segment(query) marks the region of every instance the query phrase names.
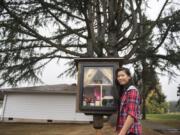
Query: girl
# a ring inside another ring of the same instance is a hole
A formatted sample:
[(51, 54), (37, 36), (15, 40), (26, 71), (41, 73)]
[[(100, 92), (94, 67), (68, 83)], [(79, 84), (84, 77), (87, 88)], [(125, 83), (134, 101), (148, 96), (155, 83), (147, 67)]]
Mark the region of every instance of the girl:
[(129, 69), (123, 67), (116, 70), (116, 82), (115, 80), (118, 89), (120, 102), (117, 107), (118, 109), (118, 114), (116, 126), (116, 131), (118, 134), (119, 135), (142, 135), (142, 127), (139, 118), (141, 113), (140, 108), (141, 101), (139, 93), (137, 89), (132, 83), (132, 78)]

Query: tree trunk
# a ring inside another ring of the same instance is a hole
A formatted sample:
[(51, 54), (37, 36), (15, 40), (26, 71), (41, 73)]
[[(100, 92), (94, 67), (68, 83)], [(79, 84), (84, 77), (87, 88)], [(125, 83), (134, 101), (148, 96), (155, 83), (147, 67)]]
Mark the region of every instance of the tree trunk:
[(145, 120), (146, 118), (146, 100), (147, 99), (143, 98), (142, 107), (142, 119)]
[(148, 73), (147, 68), (148, 70), (146, 62), (145, 61), (144, 59), (142, 62), (143, 69), (142, 70), (142, 100), (143, 98), (142, 107), (142, 119), (145, 120), (146, 118), (146, 104), (147, 92), (148, 94), (147, 89), (148, 91), (147, 87), (148, 83), (147, 85), (148, 79)]

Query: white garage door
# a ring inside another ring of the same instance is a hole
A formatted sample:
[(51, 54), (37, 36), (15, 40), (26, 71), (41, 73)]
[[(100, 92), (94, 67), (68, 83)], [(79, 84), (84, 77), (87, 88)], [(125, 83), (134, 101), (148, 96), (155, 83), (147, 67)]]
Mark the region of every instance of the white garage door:
[(9, 117), (17, 118), (30, 119), (45, 119), (69, 121), (92, 121), (92, 116), (87, 116), (82, 113), (76, 113), (75, 110), (76, 102), (75, 104), (76, 99), (75, 95), (71, 95), (53, 94), (20, 94), (10, 93), (12, 94), (8, 94), (4, 110), (4, 117), (8, 118)]

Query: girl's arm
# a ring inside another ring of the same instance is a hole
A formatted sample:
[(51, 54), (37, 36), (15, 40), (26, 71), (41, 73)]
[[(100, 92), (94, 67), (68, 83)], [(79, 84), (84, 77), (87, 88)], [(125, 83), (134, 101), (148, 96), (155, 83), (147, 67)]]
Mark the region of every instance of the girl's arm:
[(120, 135), (126, 135), (127, 132), (131, 125), (136, 121), (137, 121), (138, 118), (136, 117), (138, 117), (137, 114), (139, 104), (138, 99), (138, 94), (137, 90), (130, 90), (127, 95), (128, 95), (127, 98), (128, 96), (127, 103), (127, 114), (128, 114), (124, 124), (119, 134)]
[(123, 127), (120, 132), (119, 135), (126, 135), (127, 132), (130, 127), (133, 123), (134, 122), (134, 118), (130, 115), (128, 115), (126, 120), (123, 126)]

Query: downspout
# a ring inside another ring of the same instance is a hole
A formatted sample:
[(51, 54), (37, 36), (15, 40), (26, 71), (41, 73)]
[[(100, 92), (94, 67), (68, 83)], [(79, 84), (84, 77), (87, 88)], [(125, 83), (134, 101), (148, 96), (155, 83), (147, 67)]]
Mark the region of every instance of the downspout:
[(4, 94), (3, 90), (2, 93), (4, 96), (2, 110), (2, 114), (0, 120), (2, 123), (4, 120), (4, 115), (6, 106), (7, 98), (7, 94)]

